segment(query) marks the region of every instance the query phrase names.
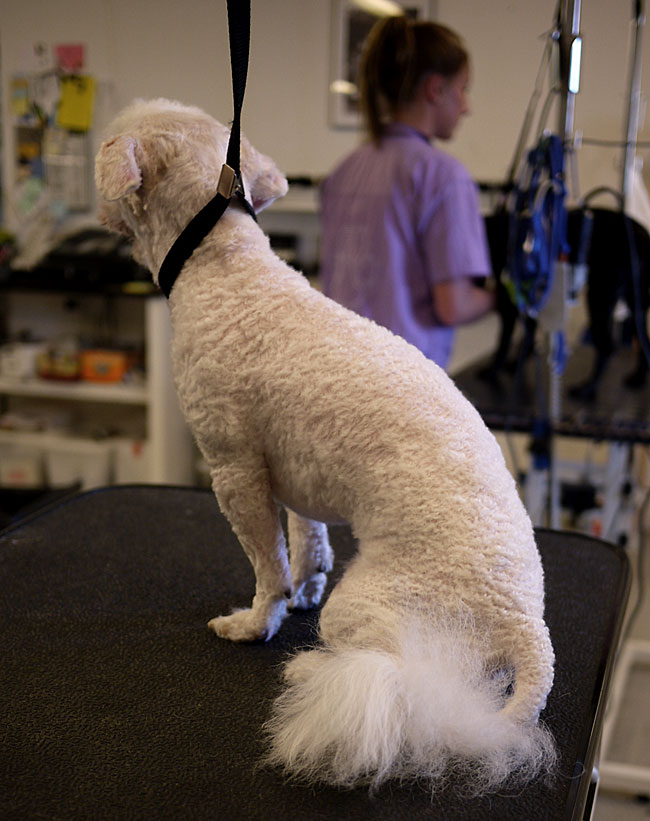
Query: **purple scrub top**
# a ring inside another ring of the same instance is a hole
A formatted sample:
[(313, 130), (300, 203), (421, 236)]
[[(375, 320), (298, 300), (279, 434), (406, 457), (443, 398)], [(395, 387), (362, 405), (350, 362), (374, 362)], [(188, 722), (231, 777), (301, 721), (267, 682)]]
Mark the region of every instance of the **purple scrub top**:
[(428, 357), (446, 369), (451, 354), (454, 328), (440, 326), (436, 320), (432, 298), (432, 285), (465, 277), (488, 276), (491, 272), (484, 223), (479, 210), (476, 185), (460, 162), (431, 144), (420, 132), (402, 124), (390, 124), (379, 148), (373, 142), (362, 145), (344, 160), (323, 183), (321, 193), (321, 279), (324, 293), (336, 301), (388, 328), (416, 346)]

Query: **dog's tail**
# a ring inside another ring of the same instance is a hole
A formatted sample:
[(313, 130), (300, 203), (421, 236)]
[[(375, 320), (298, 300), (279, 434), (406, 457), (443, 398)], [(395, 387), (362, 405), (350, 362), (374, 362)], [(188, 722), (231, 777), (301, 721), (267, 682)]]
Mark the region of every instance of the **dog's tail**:
[(547, 728), (530, 720), (522, 721), (503, 705), (507, 702), (512, 685), (507, 671), (486, 667), (485, 655), (468, 636), (466, 624), (462, 629), (416, 624), (400, 636), (393, 652), (371, 649), (322, 647), (297, 654), (285, 667), (286, 689), (275, 702), (272, 716), (266, 726), (270, 743), (268, 762), (282, 767), (288, 776), (345, 787), (368, 784), (373, 790), (389, 778), (427, 781), (432, 791), (452, 781), (457, 789), (476, 796), (508, 783), (516, 784), (553, 768), (556, 747)]

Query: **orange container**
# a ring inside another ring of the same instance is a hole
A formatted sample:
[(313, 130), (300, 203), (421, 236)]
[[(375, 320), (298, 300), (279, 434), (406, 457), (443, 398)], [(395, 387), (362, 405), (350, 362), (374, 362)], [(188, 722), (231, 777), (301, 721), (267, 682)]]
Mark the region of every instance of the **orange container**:
[(81, 378), (88, 381), (99, 382), (118, 382), (123, 379), (129, 367), (129, 358), (127, 353), (123, 351), (99, 349), (83, 350), (80, 357), (81, 363)]

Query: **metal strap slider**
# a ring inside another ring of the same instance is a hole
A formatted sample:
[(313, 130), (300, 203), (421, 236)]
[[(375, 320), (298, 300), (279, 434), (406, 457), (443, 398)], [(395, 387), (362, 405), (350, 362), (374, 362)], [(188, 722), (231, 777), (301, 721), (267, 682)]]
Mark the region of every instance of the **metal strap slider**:
[(216, 192), (227, 199), (231, 199), (237, 187), (238, 183), (237, 176), (233, 168), (224, 163), (220, 175)]

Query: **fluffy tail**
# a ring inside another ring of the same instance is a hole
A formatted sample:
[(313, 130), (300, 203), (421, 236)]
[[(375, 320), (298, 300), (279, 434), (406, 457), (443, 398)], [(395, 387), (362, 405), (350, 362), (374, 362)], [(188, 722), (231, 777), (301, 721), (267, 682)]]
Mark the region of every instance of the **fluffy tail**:
[(315, 649), (296, 655), (285, 667), (287, 687), (277, 700), (266, 728), (270, 742), (269, 763), (281, 766), (288, 775), (342, 787), (368, 784), (373, 790), (389, 778), (426, 780), (434, 790), (447, 782), (449, 774), (465, 793), (476, 795), (493, 790), (507, 782), (520, 782), (552, 768), (555, 758), (555, 745), (549, 732), (541, 725), (519, 722), (503, 709), (511, 681), (506, 674), (487, 671), (484, 656), (468, 639), (465, 631), (415, 626), (400, 640), (395, 654), (374, 649), (334, 648)]

